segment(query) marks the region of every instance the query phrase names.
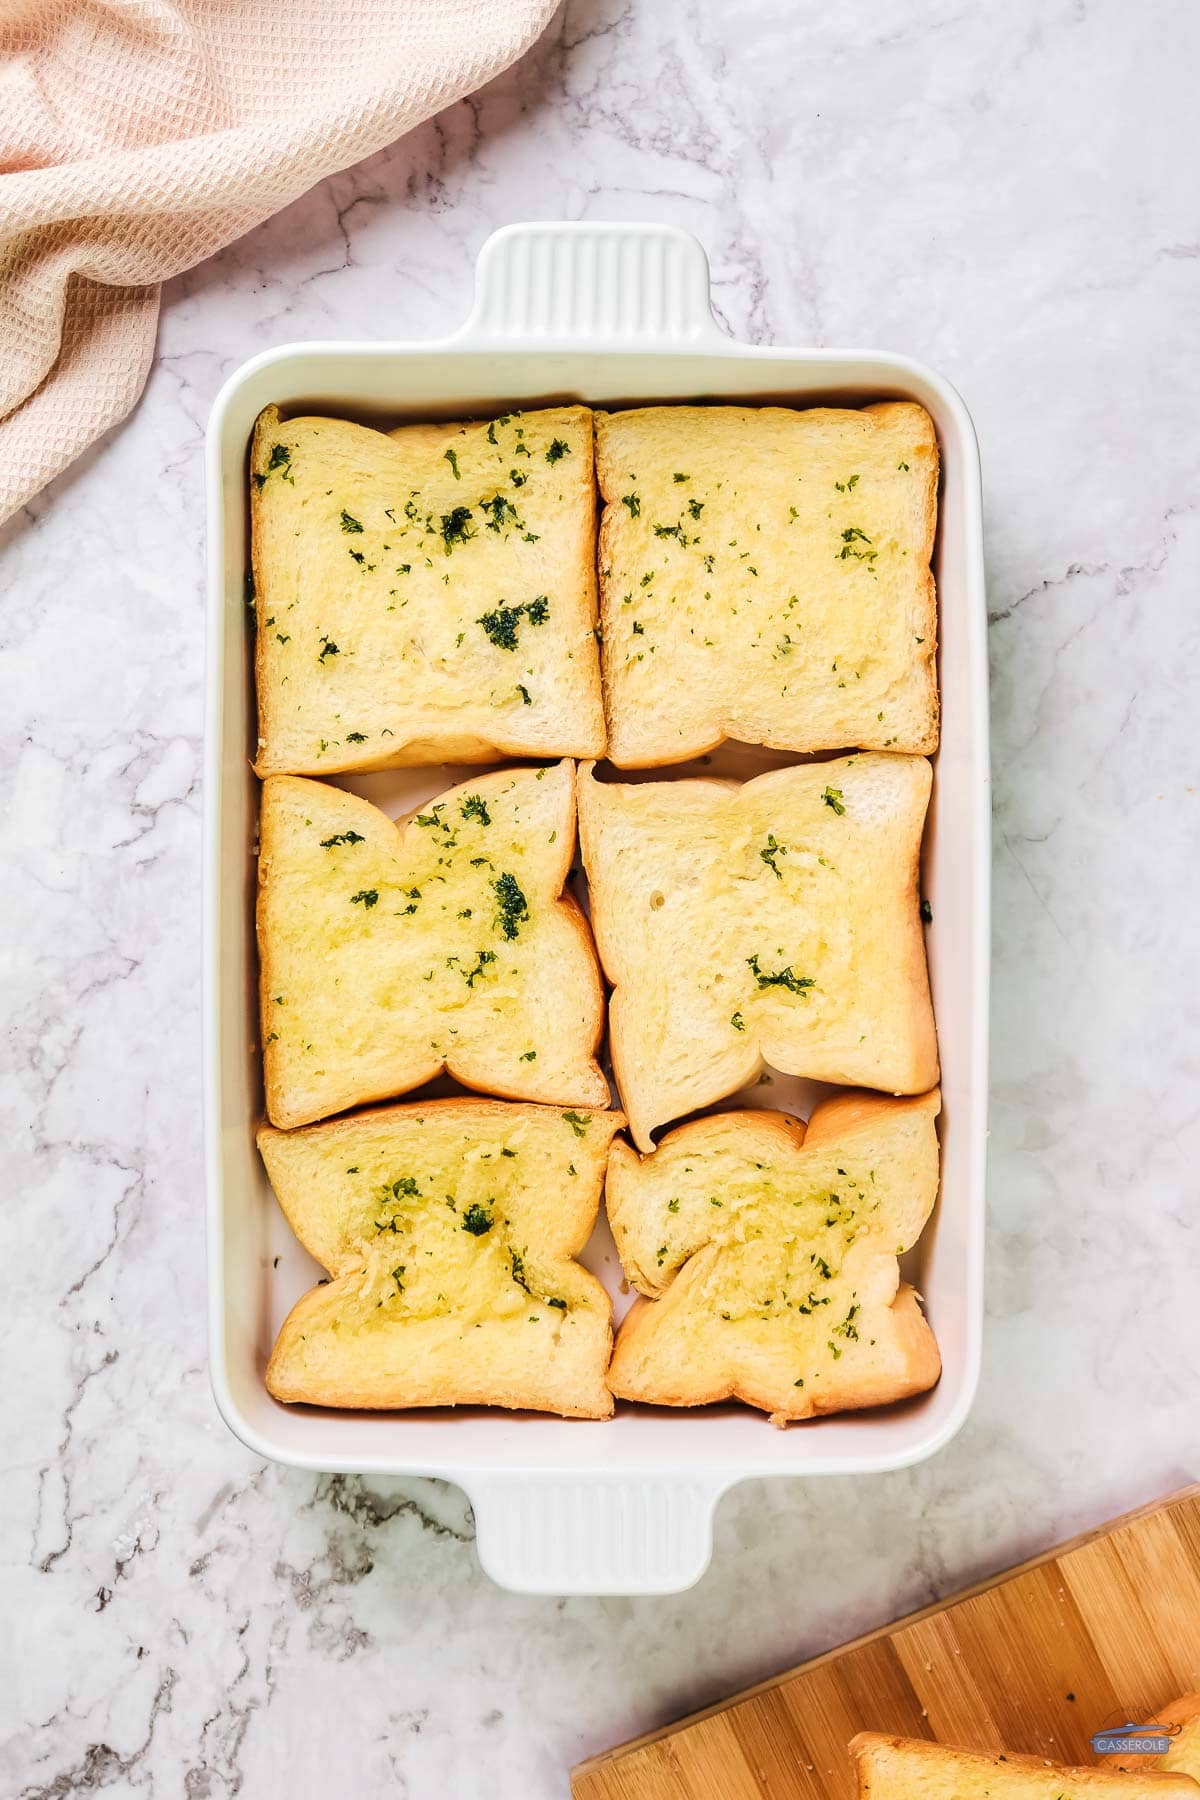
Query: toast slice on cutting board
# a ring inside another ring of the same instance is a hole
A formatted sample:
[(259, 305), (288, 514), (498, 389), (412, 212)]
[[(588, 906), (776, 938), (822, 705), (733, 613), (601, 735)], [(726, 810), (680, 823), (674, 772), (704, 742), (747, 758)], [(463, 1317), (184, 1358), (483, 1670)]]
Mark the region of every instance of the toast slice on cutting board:
[(257, 1139), (273, 1188), (295, 1234), (333, 1279), (304, 1295), (283, 1324), (267, 1369), (267, 1387), (278, 1400), (342, 1407), (387, 1409), (468, 1403), (543, 1410), (579, 1417), (607, 1417), (614, 1408), (605, 1377), (611, 1342), (611, 1306), (602, 1285), (575, 1261), (595, 1222), (610, 1139), (623, 1122), (620, 1113), (568, 1111), (485, 1100), (455, 1099), (387, 1107), (288, 1133), (263, 1126)]
[(727, 738), (796, 752), (860, 747), (929, 754), (938, 744), (935, 587), (930, 565), (936, 525), (938, 450), (933, 424), (923, 407), (889, 401), (860, 409), (662, 406), (596, 416), (597, 472), (604, 505), (599, 546), (604, 683), (611, 759), (621, 767), (657, 766), (705, 753)]
[(1162, 1771), (1188, 1775), (1200, 1783), (1200, 1694), (1185, 1695), (1154, 1712), (1152, 1723), (1166, 1727), (1171, 1735), (1169, 1747), (1164, 1753), (1144, 1752), (1114, 1752), (1100, 1757), (1100, 1766), (1133, 1772)]
[(414, 815), (396, 822), (368, 802), (329, 784), (279, 775), (263, 783), (258, 912), (266, 1105), (272, 1124), (286, 1128), (410, 1090), (446, 1070), (465, 1085), (511, 1098), (587, 1107), (606, 1107), (609, 1087), (594, 1058), (604, 1018), (600, 980), (587, 922), (564, 887), (574, 846), (575, 769), (567, 761), (556, 766), (492, 771), (445, 793)]
[(609, 1159), (606, 1207), (625, 1274), (641, 1294), (620, 1328), (608, 1379), (615, 1395), (674, 1407), (737, 1398), (769, 1411), (775, 1424), (892, 1401), (929, 1389), (940, 1375), (939, 1351), (911, 1286), (900, 1281), (897, 1257), (918, 1240), (938, 1192), (937, 1091), (904, 1101), (863, 1094), (840, 1095), (817, 1106), (808, 1127), (783, 1112), (726, 1112), (693, 1121), (672, 1132), (645, 1158), (617, 1141)]
[(283, 420), (270, 406), (257, 421), (251, 456), (251, 507), (259, 726), (257, 772), (319, 774), (451, 761), (603, 754), (605, 740), (597, 648), (592, 414), (584, 407), (556, 408), (473, 423), (410, 425), (387, 434), (348, 421), (314, 416)]
[(1035, 1757), (955, 1749), (930, 1742), (862, 1733), (851, 1740), (850, 1749), (857, 1766), (859, 1800), (1081, 1800), (1081, 1796), (1110, 1797), (1119, 1800), (1196, 1800), (1200, 1787), (1186, 1775), (1156, 1772), (1126, 1774), (1104, 1768), (1064, 1767)]
[(585, 765), (579, 781), (580, 834), (597, 946), (613, 992), (609, 1011), (613, 1067), (635, 1142), (645, 1151), (656, 1127), (735, 1091), (755, 1078), (765, 1063), (790, 1074), (898, 1093), (923, 1093), (937, 1081), (938, 1064), (919, 907), (918, 862), (932, 769), (924, 758), (872, 753), (772, 771), (743, 784), (704, 778), (621, 783), (600, 782)]

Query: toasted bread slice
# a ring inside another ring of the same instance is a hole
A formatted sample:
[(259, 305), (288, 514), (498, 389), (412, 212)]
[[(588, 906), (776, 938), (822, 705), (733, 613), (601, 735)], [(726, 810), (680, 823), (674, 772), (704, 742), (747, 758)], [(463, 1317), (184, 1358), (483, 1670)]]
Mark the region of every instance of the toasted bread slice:
[(604, 506), (599, 551), (604, 677), (611, 760), (623, 767), (657, 766), (708, 752), (726, 738), (802, 752), (857, 747), (927, 753), (937, 746), (936, 597), (930, 562), (935, 535), (938, 450), (932, 421), (918, 404), (890, 402), (855, 410), (661, 406), (596, 417), (597, 469)]
[(558, 408), (477, 423), (405, 426), (389, 435), (336, 418), (281, 419), (272, 406), (257, 420), (251, 460), (252, 551), (256, 594), (259, 773), (323, 773), (508, 756), (600, 755), (605, 741), (596, 641), (592, 417), (585, 407)]
[(1165, 1726), (1170, 1734), (1170, 1746), (1166, 1752), (1114, 1752), (1098, 1758), (1100, 1766), (1133, 1772), (1160, 1771), (1188, 1775), (1200, 1783), (1200, 1694), (1188, 1694), (1154, 1711), (1151, 1723)]
[(610, 1371), (613, 1393), (632, 1399), (681, 1407), (737, 1397), (770, 1412), (773, 1424), (893, 1401), (929, 1389), (941, 1372), (938, 1349), (911, 1287), (900, 1282), (897, 1256), (917, 1241), (938, 1191), (937, 1091), (907, 1101), (857, 1094), (839, 1096), (818, 1106), (808, 1127), (780, 1112), (750, 1111), (712, 1115), (671, 1131), (653, 1154), (643, 1159), (621, 1142), (612, 1147), (606, 1193), (608, 1215), (625, 1273), (642, 1294), (622, 1324)]
[(331, 1406), (385, 1409), (470, 1403), (555, 1411), (569, 1416), (606, 1417), (614, 1410), (605, 1375), (611, 1342), (611, 1306), (602, 1285), (575, 1261), (595, 1222), (610, 1140), (623, 1121), (616, 1112), (577, 1113), (484, 1100), (444, 1100), (383, 1108), (294, 1132), (260, 1129), (258, 1144), (280, 1204), (298, 1238), (334, 1279), (304, 1295), (283, 1324), (268, 1367), (267, 1387), (278, 1399)]
[(908, 1740), (863, 1732), (852, 1739), (849, 1747), (856, 1761), (859, 1800), (1078, 1800), (1082, 1795), (1109, 1796), (1117, 1800), (1195, 1800), (1200, 1788), (1186, 1776), (1158, 1773), (1128, 1775), (1105, 1769), (1061, 1766), (1036, 1757), (963, 1750), (921, 1740)]
[(743, 784), (702, 778), (612, 785), (580, 771), (580, 832), (597, 944), (614, 992), (609, 1013), (613, 1068), (636, 1143), (648, 1150), (653, 1128), (739, 1089), (769, 1064), (786, 1073), (900, 1093), (924, 1092), (937, 1081), (937, 1056), (917, 892), (918, 857), (932, 773), (926, 760), (878, 753), (772, 771)]
[(398, 825), (366, 801), (331, 785), (292, 777), (269, 777), (263, 788), (258, 912), (265, 1081), (270, 1121), (285, 1128), (409, 1090), (446, 1070), (464, 1084), (512, 1098), (588, 1106), (607, 1106), (608, 1086), (594, 1058), (603, 1022), (603, 997), (588, 927), (575, 901), (563, 892), (574, 844), (574, 767), (568, 761), (553, 767), (491, 772), (455, 789)]

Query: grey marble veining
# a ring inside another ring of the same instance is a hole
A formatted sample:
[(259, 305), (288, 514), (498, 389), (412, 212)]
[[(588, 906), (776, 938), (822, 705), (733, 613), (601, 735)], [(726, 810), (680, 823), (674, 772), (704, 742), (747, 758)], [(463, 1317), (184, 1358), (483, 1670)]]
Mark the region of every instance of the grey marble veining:
[[(166, 292), (156, 366), (139, 410), (3, 534), (0, 619), (4, 984), (4, 1237), (8, 1300), (0, 1709), (0, 1791), (32, 1799), (81, 1793), (275, 1796), (565, 1797), (571, 1761), (759, 1678), (1200, 1473), (1198, 862), (1197, 652), (1200, 232), (1194, 173), (1200, 14), (1183, 0), (1012, 0), (1003, 7), (742, 0), (739, 6), (574, 0), (522, 66), (367, 164), (335, 178)], [(860, 1482), (749, 1484), (722, 1504), (712, 1571), (692, 1593), (659, 1601), (534, 1601), (496, 1591), (478, 1571), (463, 1497), (435, 1483), (316, 1478), (258, 1463), (217, 1421), (207, 1384), (199, 1074), (199, 783), (203, 658), (201, 437), (210, 401), (228, 370), (259, 348), (294, 337), (437, 333), (467, 309), (474, 255), (489, 229), (517, 217), (562, 217), (672, 220), (706, 243), (725, 325), (758, 341), (889, 346), (928, 359), (962, 388), (981, 434), (987, 499), (995, 758), (995, 989), (987, 1337), (980, 1399), (958, 1441), (922, 1468)]]

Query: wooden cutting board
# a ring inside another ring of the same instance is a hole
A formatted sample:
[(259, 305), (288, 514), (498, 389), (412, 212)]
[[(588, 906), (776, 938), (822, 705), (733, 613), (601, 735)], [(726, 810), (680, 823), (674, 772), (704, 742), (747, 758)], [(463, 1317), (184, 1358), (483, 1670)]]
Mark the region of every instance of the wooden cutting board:
[(1200, 1690), (1200, 1482), (968, 1591), (823, 1656), (729, 1701), (586, 1762), (572, 1773), (573, 1800), (854, 1800), (855, 1784), (845, 1746), (857, 1731), (869, 1729), (985, 1749), (1039, 1754), (1066, 1763), (1092, 1764), (1091, 1732), (1129, 1719), (1140, 1723), (1174, 1696)]

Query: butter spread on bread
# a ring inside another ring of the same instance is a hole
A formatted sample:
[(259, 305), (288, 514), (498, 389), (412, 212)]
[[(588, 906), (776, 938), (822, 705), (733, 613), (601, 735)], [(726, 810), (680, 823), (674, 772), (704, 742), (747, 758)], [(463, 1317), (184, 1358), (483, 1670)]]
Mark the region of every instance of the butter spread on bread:
[(918, 860), (932, 771), (924, 758), (872, 753), (772, 771), (743, 784), (705, 778), (616, 783), (598, 781), (586, 767), (580, 774), (580, 831), (596, 940), (612, 992), (609, 1040), (617, 1082), (635, 1142), (647, 1150), (654, 1128), (735, 1091), (756, 1077), (765, 1063), (790, 1074), (899, 1093), (923, 1093), (937, 1081), (938, 1065), (917, 890)]
[(604, 1016), (601, 987), (588, 927), (575, 901), (563, 891), (574, 846), (575, 770), (567, 761), (551, 767), (492, 771), (448, 792), (398, 824), (365, 800), (329, 784), (282, 775), (263, 783), (258, 913), (265, 1082), (269, 1118), (281, 1127), (303, 1124), (353, 1105), (408, 1091), (446, 1069), (465, 1085), (511, 1098), (605, 1107), (609, 1088), (594, 1059)]
[(930, 1388), (940, 1373), (939, 1351), (911, 1286), (900, 1281), (897, 1257), (915, 1244), (937, 1198), (939, 1167), (935, 1121), (940, 1099), (935, 1091), (907, 1101), (847, 1093), (818, 1105), (808, 1127), (781, 1112), (731, 1111), (693, 1121), (668, 1134), (652, 1155), (642, 1158), (619, 1141), (612, 1149), (607, 1182), (607, 1211), (625, 1273), (642, 1294), (621, 1326), (609, 1376), (614, 1394), (678, 1407), (737, 1397), (770, 1412), (775, 1423), (892, 1401)]
[(610, 1304), (602, 1285), (574, 1260), (594, 1225), (610, 1140), (622, 1116), (460, 1098), (388, 1107), (293, 1132), (262, 1128), (257, 1141), (280, 1204), (299, 1240), (333, 1278), (301, 1298), (280, 1331), (266, 1374), (268, 1389), (280, 1400), (342, 1407), (393, 1408), (471, 1403), (547, 1410), (572, 1416), (607, 1417), (613, 1406), (605, 1375), (611, 1341)]
[(938, 451), (932, 422), (922, 407), (908, 402), (887, 402), (857, 410), (727, 406), (660, 406), (596, 416), (597, 470), (604, 505), (599, 548), (604, 681), (611, 760), (623, 767), (653, 766), (694, 757), (727, 739), (797, 751), (869, 748), (929, 753), (937, 746), (936, 601), (930, 562), (935, 534)]
[(251, 506), (259, 718), (258, 773), (325, 773), (427, 763), (497, 760), (505, 756), (602, 755), (605, 740), (596, 641), (592, 417), (581, 406), (507, 415), (482, 423), (403, 426), (389, 435), (349, 421), (317, 417), (282, 420), (273, 406), (258, 418), (251, 456)]

